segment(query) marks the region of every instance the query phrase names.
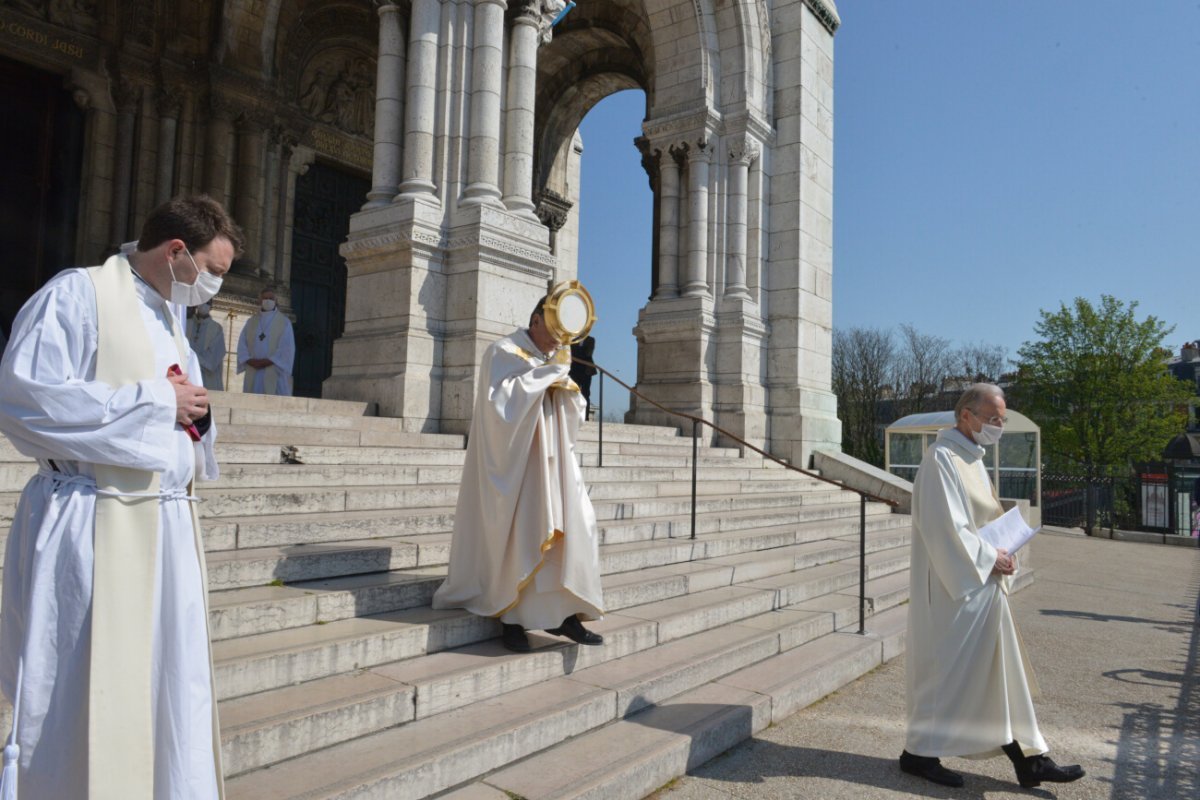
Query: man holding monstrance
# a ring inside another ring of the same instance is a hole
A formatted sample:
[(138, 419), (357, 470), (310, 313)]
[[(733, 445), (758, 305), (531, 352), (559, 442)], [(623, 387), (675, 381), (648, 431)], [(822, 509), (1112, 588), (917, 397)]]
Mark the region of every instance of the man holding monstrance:
[(585, 337), (595, 320), (592, 298), (576, 280), (560, 284), (537, 304), (528, 325), (490, 345), (483, 357), (456, 512), (448, 577), (434, 597), (433, 608), (464, 608), (482, 616), (498, 617), (503, 624), (503, 645), (517, 653), (531, 650), (525, 629), (543, 630), (586, 645), (601, 645), (603, 637), (583, 627), (582, 622), (603, 617), (596, 520), (574, 450), (585, 407), (577, 385), (569, 379), (570, 344)]

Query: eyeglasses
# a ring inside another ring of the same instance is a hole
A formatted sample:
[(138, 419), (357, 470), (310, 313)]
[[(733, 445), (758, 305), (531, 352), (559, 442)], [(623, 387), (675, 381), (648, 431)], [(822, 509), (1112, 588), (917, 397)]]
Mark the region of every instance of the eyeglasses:
[(986, 424), (1002, 426), (1006, 425), (1008, 420), (1007, 416), (995, 415), (989, 418), (985, 419), (977, 412), (970, 408), (971, 413)]

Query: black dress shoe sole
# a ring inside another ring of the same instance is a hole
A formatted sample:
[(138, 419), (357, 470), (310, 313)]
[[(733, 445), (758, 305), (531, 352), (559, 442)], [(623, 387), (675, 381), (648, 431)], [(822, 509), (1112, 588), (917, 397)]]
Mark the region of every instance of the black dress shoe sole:
[(938, 775), (927, 771), (918, 766), (906, 764), (902, 762), (900, 765), (901, 770), (906, 773), (929, 781), (936, 784), (954, 788), (961, 788), (964, 784), (963, 778), (959, 775), (945, 769), (946, 775)]
[(599, 635), (584, 629), (584, 636), (580, 637), (561, 627), (551, 629), (547, 629), (545, 632), (552, 635), (565, 637), (573, 641), (578, 644), (588, 646), (597, 646), (603, 644), (603, 637)]

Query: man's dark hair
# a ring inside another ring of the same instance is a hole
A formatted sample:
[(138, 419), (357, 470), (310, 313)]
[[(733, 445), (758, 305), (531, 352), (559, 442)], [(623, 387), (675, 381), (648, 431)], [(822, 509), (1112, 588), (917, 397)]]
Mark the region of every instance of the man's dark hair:
[(170, 200), (151, 211), (142, 228), (137, 247), (140, 252), (148, 251), (172, 239), (182, 239), (189, 251), (193, 252), (206, 246), (219, 236), (228, 239), (233, 246), (236, 257), (241, 254), (243, 245), (242, 231), (219, 202), (206, 195), (181, 195)]
[(532, 325), (532, 321), (535, 316), (544, 316), (544, 306), (548, 296), (543, 296), (537, 303), (530, 316), (529, 324)]

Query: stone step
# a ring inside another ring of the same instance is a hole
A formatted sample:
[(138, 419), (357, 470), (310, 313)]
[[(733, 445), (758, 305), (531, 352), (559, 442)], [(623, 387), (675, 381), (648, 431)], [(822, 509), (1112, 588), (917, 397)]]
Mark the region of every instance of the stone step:
[(267, 411), (286, 415), (294, 419), (302, 419), (308, 414), (358, 416), (371, 416), (375, 414), (375, 404), (366, 402), (334, 400), (314, 398), (272, 396), (220, 391), (210, 391), (210, 404), (216, 409), (234, 409)]
[(324, 427), (305, 427), (281, 425), (251, 425), (232, 423), (219, 427), (219, 437), (225, 440), (242, 443), (287, 446), (311, 445), (340, 446), (364, 446), (464, 449), (465, 444), (464, 437), (457, 435), (407, 432), (401, 431), (362, 431), (352, 428)]
[[(202, 484), (201, 491), (235, 488), (265, 488), (399, 485), (459, 483), (462, 473), (461, 458), (458, 463), (434, 464), (370, 464), (366, 465), (308, 464), (230, 464), (222, 466), (219, 480)], [(677, 496), (691, 492), (691, 474), (681, 475), (674, 469), (586, 468), (582, 472), (592, 498), (613, 497)], [(751, 492), (777, 492), (823, 489), (829, 485), (801, 475), (762, 470), (722, 470), (718, 468), (705, 468), (698, 473), (697, 492), (703, 494), (735, 494)], [(35, 465), (0, 465), (0, 491), (18, 491), (36, 470)], [(7, 473), (19, 471), (25, 474), (19, 482), (7, 480)], [(623, 486), (629, 491), (624, 495), (619, 491)]]
[[(668, 541), (626, 552), (617, 559), (607, 559), (602, 549), (601, 568), (603, 573), (624, 572), (626, 578), (605, 581), (604, 608), (614, 611), (633, 605), (787, 572), (858, 556), (858, 545), (824, 539), (791, 546), (794, 541), (825, 536), (821, 529), (811, 525), (809, 530), (754, 531), (722, 535), (681, 547)], [(316, 624), (427, 605), (445, 576), (444, 566), (412, 567), (296, 582), (285, 585), (258, 585), (213, 592), (210, 599), (210, 626), (213, 639), (218, 640)], [(221, 559), (213, 559), (209, 567), (210, 575), (224, 576)], [(881, 549), (874, 531), (869, 539), (871, 552)]]
[(257, 770), (227, 782), (227, 797), (249, 799), (364, 797), (405, 799), (424, 797), (598, 727), (614, 718), (615, 708), (612, 693), (560, 677), (459, 710), (316, 751), (273, 769)]
[[(415, 598), (431, 596), (441, 579), (429, 573), (424, 578), (393, 572), (385, 584), (372, 583), (376, 576), (360, 576), (366, 588), (357, 594), (350, 590), (356, 578), (327, 582), (344, 590), (325, 594), (296, 587), (262, 587), (230, 593), (242, 603), (214, 594), (211, 611), (214, 638), (232, 637), (214, 643), (214, 654), (220, 653), (217, 674), (230, 677), (217, 683), (223, 697), (234, 697), (328, 676), (371, 665), (407, 659), (434, 651), (429, 641), (453, 641), (461, 645), (495, 636), (494, 620), (461, 619), (452, 612), (435, 612), (415, 605)], [(660, 643), (856, 586), (859, 571), (855, 559), (788, 572), (742, 584), (691, 582), (687, 574), (647, 571), (628, 581), (605, 581), (605, 598), (621, 616), (656, 623)], [(894, 549), (868, 555), (868, 577), (873, 579), (908, 568), (907, 551)], [(623, 605), (658, 590), (671, 596), (628, 607)], [(382, 604), (414, 601), (409, 610), (377, 612)], [(435, 634), (434, 628), (466, 624), (466, 633)], [(268, 630), (252, 633), (254, 626), (273, 626)], [(687, 565), (693, 570), (703, 569), (703, 562)]]
[[(389, 690), (384, 683), (362, 680), (342, 705), (349, 710), (359, 698), (374, 692), (402, 698), (392, 728), (340, 743), (325, 735), (325, 749), (301, 755), (275, 769), (258, 769), (228, 781), (229, 798), (425, 797), (501, 767), (482, 783), (499, 786), (513, 761), (532, 755), (527, 764), (573, 748), (573, 743), (617, 728), (616, 742), (628, 742), (621, 720), (645, 722), (646, 716), (667, 709), (688, 710), (737, 697), (757, 704), (762, 729), (771, 719), (772, 698), (725, 683), (744, 679), (748, 670), (791, 653), (803, 653), (809, 669), (794, 677), (797, 684), (817, 677), (828, 692), (838, 687), (864, 662), (863, 648), (880, 653), (879, 639), (832, 634), (828, 615), (784, 611), (711, 631), (616, 658), (603, 658), (604, 648), (582, 648), (571, 645), (537, 646), (532, 654), (517, 655), (496, 650), (495, 643), (432, 656), (387, 674), (401, 685)], [(544, 768), (555, 774), (610, 756), (609, 748), (570, 763), (546, 761)], [(592, 698), (597, 691), (604, 699), (574, 714), (575, 727), (564, 729), (563, 708), (578, 709), (575, 698)], [(455, 688), (468, 688), (481, 699), (465, 704)], [(415, 689), (414, 718), (407, 718), (407, 688)], [(325, 715), (331, 705), (323, 686), (315, 692)], [(519, 675), (516, 681), (496, 684), (495, 677)], [(311, 721), (302, 734), (321, 733)], [(673, 730), (677, 726), (659, 725), (657, 731)], [(579, 663), (572, 655), (599, 663)], [(628, 756), (612, 763), (630, 763)], [(525, 795), (512, 789), (509, 797)], [(643, 792), (620, 796), (641, 797)], [(569, 665), (569, 678), (561, 673)]]
[[(265, 585), (279, 580), (286, 583), (443, 564), (447, 563), (449, 539), (447, 534), (396, 538), (223, 550), (207, 553), (210, 590), (219, 590)], [(601, 551), (601, 570), (606, 574), (681, 562), (695, 558), (707, 558), (766, 547), (776, 547), (807, 540), (805, 536), (833, 536), (844, 529), (856, 548), (858, 520), (847, 517), (843, 519), (757, 528), (752, 526), (723, 533), (709, 533), (695, 541), (688, 539), (662, 539), (604, 546)], [(887, 546), (899, 546), (907, 542), (907, 518), (896, 515), (873, 515), (867, 519), (873, 542), (886, 533), (892, 537)], [(730, 550), (729, 537), (736, 537), (738, 548)]]
[(841, 688), (903, 650), (903, 634), (896, 635), (896, 618), (873, 617), (870, 635), (863, 637), (850, 634), (830, 634), (685, 692), (503, 768), (444, 797), (465, 800), (472, 797), (519, 797), (531, 800), (574, 798), (641, 798), (792, 713)]
[[(419, 545), (429, 544), (425, 537), (431, 534), (449, 534), (453, 527), (453, 507), (357, 511), (300, 514), (284, 513), (266, 516), (202, 518), (206, 551), (272, 547), (294, 547), (375, 539), (421, 537)], [(858, 506), (845, 503), (826, 503), (697, 515), (696, 530), (698, 536), (744, 529), (857, 517)], [(600, 520), (599, 531), (602, 545), (687, 537), (691, 534), (690, 505), (688, 501), (685, 509), (676, 513), (637, 518)], [(867, 518), (890, 514), (890, 508), (884, 504), (868, 503)], [(417, 565), (446, 562), (419, 556)]]

